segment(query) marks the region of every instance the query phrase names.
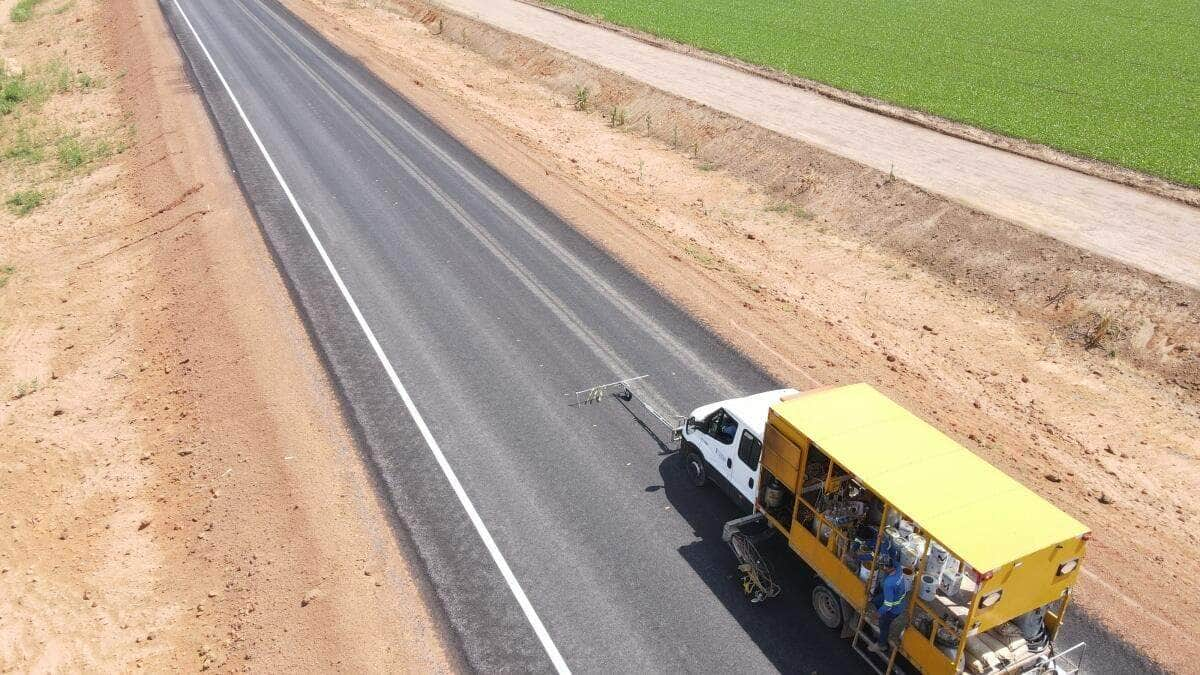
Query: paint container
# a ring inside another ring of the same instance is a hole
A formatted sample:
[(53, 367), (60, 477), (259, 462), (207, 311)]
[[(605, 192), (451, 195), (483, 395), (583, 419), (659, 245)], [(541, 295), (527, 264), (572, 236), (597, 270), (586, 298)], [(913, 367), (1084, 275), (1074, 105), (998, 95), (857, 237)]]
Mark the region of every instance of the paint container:
[(944, 568), (949, 557), (949, 555), (945, 548), (936, 542), (931, 542), (928, 554), (926, 558), (925, 573), (936, 579), (940, 579)]
[(867, 561), (860, 564), (858, 574), (861, 581), (866, 582), (868, 581), (873, 570), (874, 565), (871, 561)]
[(960, 561), (956, 558), (950, 557), (943, 567), (940, 583), (943, 593), (952, 598), (955, 597), (961, 588), (962, 576)]
[(925, 549), (925, 539), (919, 535), (911, 534), (901, 543), (899, 555), (900, 555), (900, 565), (903, 567), (915, 567)]
[(948, 597), (953, 599), (957, 597), (961, 590), (963, 578), (962, 573), (957, 571), (952, 573), (944, 572), (940, 583), (943, 593)]
[(922, 574), (919, 592), (919, 597), (926, 602), (931, 602), (935, 599), (938, 586), (938, 578), (928, 574)]

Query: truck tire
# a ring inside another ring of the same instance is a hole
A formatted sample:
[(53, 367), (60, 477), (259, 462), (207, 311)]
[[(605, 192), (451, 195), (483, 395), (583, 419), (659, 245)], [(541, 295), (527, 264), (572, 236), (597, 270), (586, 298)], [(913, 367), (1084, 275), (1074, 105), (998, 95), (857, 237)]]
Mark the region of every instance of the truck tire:
[(811, 596), (814, 612), (821, 623), (831, 630), (836, 630), (842, 626), (843, 618), (840, 597), (824, 584), (818, 583), (813, 589)]
[(685, 469), (692, 484), (697, 487), (702, 487), (707, 484), (709, 480), (706, 462), (697, 450), (693, 447), (684, 446), (684, 457)]

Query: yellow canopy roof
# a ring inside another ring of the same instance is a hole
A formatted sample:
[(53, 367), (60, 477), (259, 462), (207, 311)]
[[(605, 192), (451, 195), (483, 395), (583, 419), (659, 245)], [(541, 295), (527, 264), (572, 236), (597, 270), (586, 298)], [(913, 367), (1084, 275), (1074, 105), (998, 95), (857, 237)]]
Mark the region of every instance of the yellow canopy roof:
[(810, 392), (772, 405), (772, 420), (782, 420), (817, 444), (827, 455), (922, 528), (957, 557), (981, 572), (993, 570), (1050, 546), (1088, 532), (1087, 527), (865, 383)]

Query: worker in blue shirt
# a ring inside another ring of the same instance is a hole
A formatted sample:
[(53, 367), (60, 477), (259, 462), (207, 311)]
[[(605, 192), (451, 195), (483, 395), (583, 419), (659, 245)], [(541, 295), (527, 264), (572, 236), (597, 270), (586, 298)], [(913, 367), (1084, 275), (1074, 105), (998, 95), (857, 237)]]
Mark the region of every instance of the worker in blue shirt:
[(875, 599), (874, 603), (878, 613), (879, 637), (877, 643), (871, 645), (870, 650), (880, 654), (887, 654), (890, 650), (888, 638), (892, 622), (904, 611), (904, 603), (908, 590), (908, 584), (903, 572), (889, 559), (883, 559), (882, 569), (884, 575), (880, 590)]

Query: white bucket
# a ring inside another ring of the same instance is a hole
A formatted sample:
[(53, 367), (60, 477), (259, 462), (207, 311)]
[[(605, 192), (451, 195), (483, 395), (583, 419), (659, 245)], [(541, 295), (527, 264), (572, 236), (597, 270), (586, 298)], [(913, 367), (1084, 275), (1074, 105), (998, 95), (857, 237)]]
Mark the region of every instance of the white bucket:
[(925, 547), (925, 539), (919, 535), (911, 534), (901, 543), (900, 558), (900, 565), (903, 567), (914, 567), (916, 566)]
[(963, 577), (962, 573), (956, 571), (952, 573), (947, 571), (943, 573), (940, 584), (943, 592), (948, 597), (953, 598), (958, 595), (961, 589)]
[(960, 589), (962, 580), (961, 563), (957, 558), (950, 557), (943, 567), (940, 583), (943, 593), (950, 597), (954, 597)]
[(938, 587), (938, 578), (928, 574), (923, 574), (921, 578), (919, 593), (919, 597), (926, 602), (932, 602), (936, 596), (935, 594)]
[(926, 558), (925, 573), (932, 576), (936, 579), (940, 578), (949, 556), (948, 552), (940, 545), (935, 542), (931, 542), (928, 554)]

